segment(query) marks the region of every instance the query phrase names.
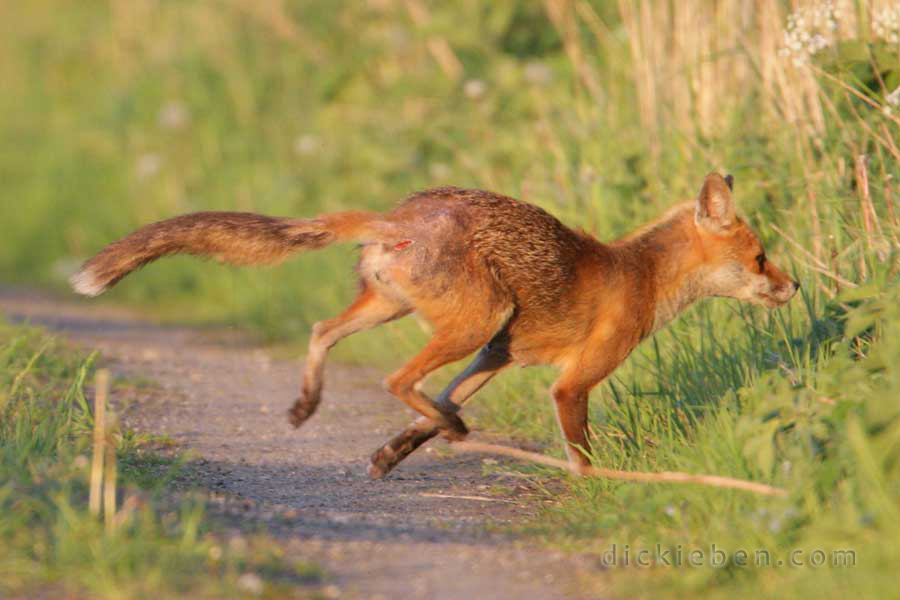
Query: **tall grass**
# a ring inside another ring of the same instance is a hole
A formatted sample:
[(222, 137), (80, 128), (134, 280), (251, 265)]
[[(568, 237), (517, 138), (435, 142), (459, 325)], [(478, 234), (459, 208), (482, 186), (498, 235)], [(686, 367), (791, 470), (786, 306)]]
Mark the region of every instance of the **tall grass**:
[[(891, 591), (884, 581), (896, 556), (898, 347), (897, 304), (900, 63), (896, 41), (882, 18), (891, 2), (782, 3), (775, 0), (465, 2), (162, 2), (60, 3), (43, 0), (0, 10), (10, 52), (0, 55), (0, 72), (9, 90), (0, 99), (0, 172), (4, 175), (0, 269), (6, 277), (58, 285), (80, 260), (138, 224), (178, 212), (215, 207), (303, 215), (352, 207), (386, 208), (415, 188), (448, 183), (487, 187), (529, 200), (605, 239), (622, 234), (676, 202), (694, 197), (706, 171), (733, 172), (739, 207), (762, 236), (771, 259), (793, 271), (803, 284), (802, 295), (774, 314), (721, 299), (702, 303), (644, 345), (594, 395), (595, 461), (614, 467), (712, 472), (776, 483), (792, 492), (788, 501), (761, 500), (731, 493), (574, 480), (565, 501), (543, 523), (555, 541), (601, 552), (608, 542), (694, 546), (712, 543), (784, 553), (793, 548), (853, 546), (860, 556), (855, 569), (684, 569), (655, 568), (651, 578), (620, 577), (623, 584), (694, 595), (829, 593)], [(267, 271), (237, 271), (185, 259), (165, 261), (123, 281), (110, 298), (148, 306), (162, 315), (253, 326), (274, 339), (301, 339), (313, 321), (335, 314), (352, 296), (351, 278), (333, 276), (353, 263), (353, 251), (337, 247)], [(505, 373), (481, 395), (479, 424), (561, 448), (545, 390), (554, 373), (539, 369)], [(354, 357), (397, 363), (422, 342), (423, 332), (411, 321), (353, 338)], [(396, 347), (396, 358), (384, 358), (384, 345)]]

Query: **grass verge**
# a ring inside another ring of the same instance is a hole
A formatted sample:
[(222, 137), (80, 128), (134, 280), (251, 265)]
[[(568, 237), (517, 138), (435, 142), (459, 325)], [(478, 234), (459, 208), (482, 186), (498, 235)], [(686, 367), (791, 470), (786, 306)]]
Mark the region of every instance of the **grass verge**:
[(0, 555), (0, 594), (7, 598), (65, 594), (69, 597), (112, 598), (190, 597), (195, 598), (312, 596), (321, 575), (315, 567), (288, 559), (278, 543), (263, 535), (227, 539), (206, 515), (202, 496), (190, 494), (172, 495), (165, 485), (169, 476), (174, 476), (179, 463), (147, 450), (154, 440), (126, 431), (116, 439), (119, 466), (119, 526), (110, 533), (88, 510), (88, 477), (92, 418), (85, 392), (95, 357), (85, 357), (41, 330), (0, 324), (0, 542), (5, 550)]

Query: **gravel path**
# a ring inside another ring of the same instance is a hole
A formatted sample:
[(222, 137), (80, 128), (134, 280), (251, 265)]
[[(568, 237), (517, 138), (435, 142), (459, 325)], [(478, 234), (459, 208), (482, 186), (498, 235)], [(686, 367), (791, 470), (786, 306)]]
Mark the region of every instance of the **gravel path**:
[(28, 321), (63, 333), (79, 345), (98, 349), (116, 378), (154, 382), (160, 389), (132, 403), (123, 418), (131, 428), (170, 436), (195, 457), (190, 475), (214, 497), (238, 499), (255, 521), (262, 519), (271, 531), (305, 558), (323, 567), (329, 575), (329, 594), (343, 598), (550, 599), (598, 597), (586, 558), (548, 551), (536, 541), (516, 539), (502, 532), (504, 527), (535, 513), (542, 498), (514, 477), (482, 474), (482, 458), (449, 453), (441, 440), (416, 453), (383, 480), (371, 481), (365, 473), (369, 453), (410, 422), (413, 414), (379, 388), (380, 371), (331, 364), (327, 370), (325, 395), (318, 413), (298, 431), (289, 426), (284, 413), (298, 392), (301, 362), (274, 360), (265, 351), (228, 332), (207, 332), (153, 324), (124, 310), (95, 303), (62, 301), (31, 292), (0, 288), (0, 310), (14, 321)]

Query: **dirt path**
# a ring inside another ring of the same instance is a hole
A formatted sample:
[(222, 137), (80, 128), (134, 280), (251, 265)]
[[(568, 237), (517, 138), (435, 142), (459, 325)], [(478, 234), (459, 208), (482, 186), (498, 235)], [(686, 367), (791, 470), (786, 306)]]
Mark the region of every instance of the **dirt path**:
[(418, 451), (385, 480), (371, 481), (364, 472), (370, 452), (411, 421), (413, 415), (379, 388), (380, 372), (331, 364), (327, 372), (325, 397), (317, 414), (298, 431), (286, 424), (285, 411), (298, 390), (300, 361), (278, 361), (234, 335), (160, 326), (121, 310), (88, 303), (61, 301), (29, 292), (0, 289), (0, 310), (15, 321), (29, 321), (61, 332), (82, 346), (99, 349), (116, 377), (156, 382), (163, 390), (133, 405), (123, 418), (134, 429), (169, 435), (196, 456), (191, 473), (202, 486), (231, 498), (237, 497), (304, 558), (324, 567), (343, 598), (552, 599), (597, 597), (584, 588), (585, 559), (549, 552), (533, 542), (512, 539), (497, 529), (535, 512), (540, 500), (512, 478), (482, 475), (482, 458), (448, 453), (444, 442), (433, 442), (433, 451)]

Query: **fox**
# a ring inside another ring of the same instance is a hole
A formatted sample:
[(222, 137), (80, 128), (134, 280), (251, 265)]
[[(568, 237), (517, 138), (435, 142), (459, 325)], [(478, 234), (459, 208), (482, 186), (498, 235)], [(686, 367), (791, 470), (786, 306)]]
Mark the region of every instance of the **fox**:
[[(374, 479), (384, 477), (411, 453), (439, 434), (452, 442), (463, 439), (470, 433), (459, 411), (488, 381), (509, 366), (553, 365), (559, 373), (550, 390), (570, 466), (581, 474), (591, 465), (588, 419), (588, 393), (608, 377), (638, 345), (699, 299), (721, 296), (773, 308), (786, 304), (801, 286), (769, 260), (757, 235), (735, 211), (732, 175), (707, 174), (696, 200), (676, 205), (661, 217), (616, 241), (604, 244), (586, 231), (572, 229), (538, 206), (490, 191), (444, 187), (414, 193), (388, 212), (350, 211), (329, 213), (312, 218), (285, 218), (238, 212), (196, 212), (146, 225), (101, 250), (70, 279), (75, 292), (95, 297), (133, 271), (161, 257), (181, 253), (209, 257), (237, 265), (274, 264), (294, 254), (342, 242), (356, 242), (361, 248), (358, 264), (359, 293), (340, 315), (313, 324), (299, 394), (287, 414), (295, 429), (313, 416), (322, 398), (326, 353), (346, 336), (416, 313), (430, 325), (432, 335), (421, 351), (383, 381), (385, 390), (422, 415), (372, 454), (366, 471)], [(429, 373), (474, 354), (474, 358), (435, 399), (420, 388)]]

